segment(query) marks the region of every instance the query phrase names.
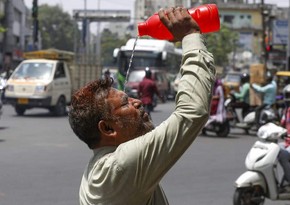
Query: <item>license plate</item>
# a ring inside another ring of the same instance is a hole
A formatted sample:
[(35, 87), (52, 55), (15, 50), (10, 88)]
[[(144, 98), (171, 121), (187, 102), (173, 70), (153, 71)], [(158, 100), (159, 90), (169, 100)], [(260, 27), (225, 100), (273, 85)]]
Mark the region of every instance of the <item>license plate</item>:
[(28, 104), (28, 99), (26, 98), (19, 98), (18, 100), (18, 104)]

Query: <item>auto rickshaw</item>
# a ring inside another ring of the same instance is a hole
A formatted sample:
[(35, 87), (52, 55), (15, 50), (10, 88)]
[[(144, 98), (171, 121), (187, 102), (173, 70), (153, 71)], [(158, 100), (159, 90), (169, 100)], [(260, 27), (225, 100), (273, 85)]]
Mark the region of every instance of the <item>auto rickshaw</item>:
[(225, 97), (228, 97), (231, 91), (233, 90), (237, 92), (239, 92), (240, 86), (241, 77), (241, 73), (235, 72), (231, 72), (227, 73), (227, 74), (223, 80), (223, 85), (225, 93)]
[(283, 90), (286, 85), (290, 84), (290, 71), (280, 71), (276, 72), (277, 91), (276, 104), (277, 108), (281, 108), (284, 107), (283, 96)]

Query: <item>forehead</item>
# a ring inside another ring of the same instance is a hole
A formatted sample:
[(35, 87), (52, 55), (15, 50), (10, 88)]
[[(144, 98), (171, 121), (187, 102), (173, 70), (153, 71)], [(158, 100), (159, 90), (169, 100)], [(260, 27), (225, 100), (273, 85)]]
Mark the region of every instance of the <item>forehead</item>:
[(115, 97), (119, 98), (123, 96), (124, 94), (125, 96), (125, 93), (114, 88), (112, 88), (110, 90), (109, 89), (108, 98), (117, 98)]
[(108, 99), (109, 103), (120, 103), (128, 98), (127, 94), (122, 91), (120, 91), (114, 88), (111, 88), (108, 95)]

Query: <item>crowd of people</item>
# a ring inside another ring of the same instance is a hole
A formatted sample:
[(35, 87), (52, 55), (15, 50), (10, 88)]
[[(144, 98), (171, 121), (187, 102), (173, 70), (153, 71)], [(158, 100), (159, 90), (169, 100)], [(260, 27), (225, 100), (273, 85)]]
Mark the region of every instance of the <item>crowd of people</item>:
[[(254, 83), (250, 83), (250, 76), (245, 73), (241, 75), (241, 83), (239, 91), (231, 91), (230, 95), (236, 98), (236, 102), (232, 105), (236, 108), (242, 109), (242, 114), (243, 118), (249, 111), (250, 106), (250, 89), (254, 89), (252, 90), (262, 95), (262, 101), (261, 105), (255, 106), (255, 121), (257, 129), (263, 125), (260, 120), (260, 116), (261, 112), (264, 108), (275, 107), (277, 92), (277, 84), (273, 76), (270, 72), (266, 72), (265, 79), (265, 84), (261, 85)], [(280, 147), (280, 151), (278, 157), (278, 159), (282, 167), (285, 174), (285, 180), (290, 184), (290, 84), (283, 89), (284, 111), (280, 117), (280, 125), (288, 130), (287, 136), (283, 142), (279, 143)], [(211, 111), (211, 115), (213, 114), (220, 115), (221, 112), (219, 111), (218, 106), (224, 103), (224, 96), (223, 89), (216, 89), (220, 86), (221, 82), (218, 78), (215, 83), (216, 87), (214, 91), (214, 97), (212, 99)], [(290, 185), (287, 185), (287, 190), (290, 191)]]

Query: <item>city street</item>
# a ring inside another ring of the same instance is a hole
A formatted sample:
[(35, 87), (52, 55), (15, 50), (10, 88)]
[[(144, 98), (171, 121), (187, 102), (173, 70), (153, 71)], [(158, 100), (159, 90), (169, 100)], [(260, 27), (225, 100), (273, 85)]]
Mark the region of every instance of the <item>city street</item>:
[[(67, 117), (52, 117), (47, 110), (38, 109), (28, 110), (25, 115), (21, 117), (17, 116), (10, 105), (4, 105), (4, 112), (0, 122), (0, 205), (78, 205), (78, 190), (83, 171), (92, 153), (73, 133), (69, 126)], [(234, 180), (245, 171), (244, 161), (248, 151), (257, 138), (253, 135), (245, 135), (239, 130), (233, 130), (228, 138), (219, 138), (213, 135), (207, 136), (199, 136), (182, 157), (174, 166), (161, 182), (169, 201), (170, 205), (232, 205), (232, 198), (234, 191)], [(152, 114), (153, 121), (157, 125), (169, 116), (175, 104), (171, 101), (164, 104), (159, 104)], [(265, 205), (289, 205), (290, 202), (272, 202), (267, 199)]]

